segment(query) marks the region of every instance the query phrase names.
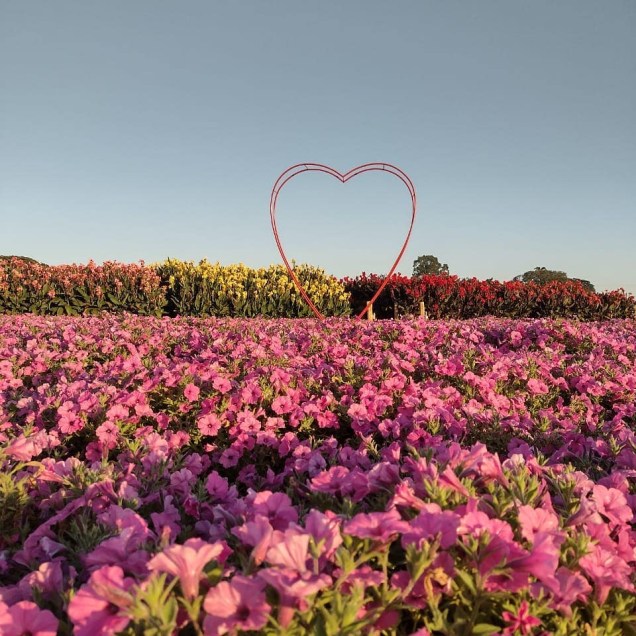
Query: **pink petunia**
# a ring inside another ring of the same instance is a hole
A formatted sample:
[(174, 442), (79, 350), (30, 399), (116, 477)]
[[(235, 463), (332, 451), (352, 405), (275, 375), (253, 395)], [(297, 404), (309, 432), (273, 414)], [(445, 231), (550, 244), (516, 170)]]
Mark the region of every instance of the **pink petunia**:
[(221, 393), (227, 393), (231, 390), (232, 386), (230, 381), (225, 378), (218, 376), (213, 381), (213, 385), (214, 389), (215, 389)]
[(213, 413), (209, 413), (201, 416), (197, 421), (197, 427), (202, 434), (208, 436), (215, 436), (221, 428), (222, 423), (219, 417)]
[(111, 636), (125, 629), (130, 621), (130, 617), (127, 612), (133, 602), (130, 590), (135, 584), (133, 579), (125, 578), (123, 570), (117, 566), (105, 566), (93, 572), (86, 584), (81, 587), (71, 600), (68, 607), (68, 615), (74, 625), (74, 636)]
[(518, 517), (522, 535), (528, 542), (533, 542), (537, 532), (546, 532), (555, 534), (559, 534), (559, 520), (556, 514), (548, 510), (541, 508), (535, 508), (525, 505), (519, 506)]
[(294, 408), (294, 404), (290, 397), (286, 395), (275, 397), (272, 403), (272, 409), (277, 415), (281, 415), (291, 413)]
[(21, 601), (9, 607), (0, 600), (0, 636), (56, 636), (58, 628), (58, 619), (48, 610), (42, 610), (34, 603), (30, 601)]
[(605, 602), (611, 589), (617, 587), (631, 592), (635, 591), (634, 585), (630, 580), (631, 568), (624, 560), (599, 545), (594, 545), (591, 551), (579, 560), (579, 564), (583, 570), (594, 582), (596, 600), (601, 604)]
[(321, 553), (321, 558), (331, 559), (338, 548), (343, 542), (340, 531), (340, 522), (336, 515), (330, 511), (323, 513), (314, 509), (305, 518), (305, 529), (313, 538)]
[(285, 530), (292, 523), (298, 522), (298, 513), (292, 504), (291, 499), (284, 493), (275, 493), (266, 490), (251, 495), (248, 499), (252, 515), (256, 516), (259, 515), (267, 518), (270, 522), (273, 528), (277, 530)]
[(223, 581), (208, 591), (203, 606), (206, 613), (203, 623), (203, 631), (206, 636), (218, 636), (229, 633), (236, 633), (240, 630), (253, 631), (263, 628), (266, 624), (272, 607), (267, 603), (264, 591), (264, 583), (257, 579), (237, 575), (230, 581)]
[(119, 427), (113, 422), (106, 421), (96, 429), (96, 434), (100, 443), (101, 443), (104, 448), (113, 449), (117, 446), (119, 435)]
[(63, 593), (64, 587), (64, 576), (61, 561), (47, 561), (39, 566), (38, 570), (28, 573), (19, 583), (19, 588), (25, 599), (32, 599), (33, 590), (37, 589), (44, 599), (50, 599)]
[(560, 551), (554, 537), (550, 533), (540, 532), (534, 536), (533, 546), (529, 554), (518, 558), (510, 559), (508, 565), (516, 571), (531, 574), (544, 583), (553, 583), (556, 570), (559, 564)]
[(529, 393), (537, 395), (546, 394), (549, 392), (549, 389), (545, 382), (537, 379), (530, 379), (527, 384)]
[(359, 513), (346, 523), (343, 530), (346, 534), (364, 539), (370, 539), (383, 543), (389, 543), (396, 535), (409, 530), (409, 524), (403, 521), (398, 511), (394, 509), (386, 512)]
[(106, 539), (84, 557), (84, 563), (88, 569), (94, 569), (106, 565), (119, 565), (128, 573), (142, 576), (146, 574), (146, 564), (149, 558), (148, 553), (140, 548), (142, 541), (132, 526), (123, 529), (120, 535)]
[(192, 383), (188, 383), (184, 390), (184, 397), (190, 402), (195, 402), (198, 398), (200, 393), (200, 389)]
[(222, 543), (208, 543), (200, 539), (195, 538), (187, 540), (183, 545), (173, 544), (152, 558), (147, 565), (149, 570), (169, 573), (179, 579), (184, 596), (189, 600), (196, 598), (199, 592), (199, 585), (205, 566), (214, 559), (227, 556), (227, 547)]
[(554, 599), (551, 605), (565, 616), (572, 617), (572, 605), (578, 601), (586, 603), (592, 588), (587, 581), (580, 573), (572, 571), (564, 567), (559, 567), (555, 574), (555, 580), (554, 584), (545, 587), (552, 593)]
[(598, 512), (609, 520), (612, 525), (621, 525), (629, 523), (634, 516), (625, 496), (621, 491), (615, 488), (608, 488), (602, 485), (596, 484), (592, 490), (592, 499), (596, 504)]
[(253, 521), (249, 521), (239, 527), (232, 530), (232, 534), (236, 535), (244, 544), (253, 548), (251, 555), (252, 559), (256, 565), (260, 565), (264, 560), (272, 541), (274, 531), (267, 518), (259, 515)]
[(308, 549), (310, 536), (306, 534), (298, 534), (294, 529), (286, 530), (284, 535), (280, 541), (268, 549), (265, 561), (274, 567), (262, 569), (258, 576), (274, 587), (282, 595), (289, 599), (302, 599), (331, 584), (331, 578), (327, 574), (316, 574), (311, 566), (311, 557)]
[(47, 444), (47, 435), (45, 431), (40, 431), (27, 437), (23, 433), (16, 437), (6, 446), (5, 451), (7, 455), (19, 461), (29, 461), (34, 457), (40, 454)]
[(442, 511), (438, 504), (423, 504), (423, 508), (417, 516), (409, 522), (408, 527), (402, 535), (402, 545), (405, 547), (410, 544), (416, 544), (419, 549), (423, 541), (430, 541), (439, 535), (441, 548), (446, 549), (453, 545), (457, 539), (457, 530), (460, 524), (460, 516), (451, 511)]

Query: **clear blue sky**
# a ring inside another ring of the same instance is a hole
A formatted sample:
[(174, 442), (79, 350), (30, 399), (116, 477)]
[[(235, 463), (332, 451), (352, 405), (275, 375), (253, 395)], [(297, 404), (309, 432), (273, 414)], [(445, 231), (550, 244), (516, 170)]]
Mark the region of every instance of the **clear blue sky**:
[[(636, 294), (636, 3), (631, 0), (436, 1), (160, 0), (0, 0), (0, 253), (28, 255), (52, 264), (108, 260), (153, 262), (168, 256), (261, 266), (280, 261), (270, 229), (268, 207), (271, 187), (281, 171), (297, 162), (324, 162), (342, 171), (369, 161), (393, 162), (409, 174), (418, 192), (418, 217), (410, 246), (399, 269), (406, 274), (419, 254), (436, 254), (456, 275), (508, 279), (536, 266), (565, 270), (569, 275), (589, 279), (600, 289), (623, 287)], [(301, 175), (281, 192), (278, 218), (290, 258), (319, 265), (337, 275), (387, 271), (408, 224), (408, 196), (398, 180), (375, 172), (343, 185), (324, 174)]]

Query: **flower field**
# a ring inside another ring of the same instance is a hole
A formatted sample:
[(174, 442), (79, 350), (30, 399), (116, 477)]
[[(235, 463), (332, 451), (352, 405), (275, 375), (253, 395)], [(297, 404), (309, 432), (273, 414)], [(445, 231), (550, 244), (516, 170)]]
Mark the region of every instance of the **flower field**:
[(596, 323), (488, 318), (465, 321), (391, 321), (158, 318), (145, 316), (51, 317), (0, 315), (0, 635), (218, 634), (349, 635), (586, 634), (604, 636), (636, 635), (636, 320), (618, 320)]

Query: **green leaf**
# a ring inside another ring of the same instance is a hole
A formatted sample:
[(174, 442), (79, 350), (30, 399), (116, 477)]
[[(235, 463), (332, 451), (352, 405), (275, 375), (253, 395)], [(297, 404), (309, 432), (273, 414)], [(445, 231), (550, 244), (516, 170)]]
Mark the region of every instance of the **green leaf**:
[(500, 633), (501, 629), (500, 627), (490, 624), (485, 623), (481, 623), (474, 626), (472, 630), (472, 634), (479, 635), (485, 635), (496, 634)]

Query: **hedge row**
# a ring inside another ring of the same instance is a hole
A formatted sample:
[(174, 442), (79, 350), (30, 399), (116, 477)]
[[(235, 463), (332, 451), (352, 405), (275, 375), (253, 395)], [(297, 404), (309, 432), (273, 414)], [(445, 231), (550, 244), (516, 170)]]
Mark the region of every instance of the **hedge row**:
[[(101, 267), (94, 264), (49, 266), (14, 258), (0, 261), (0, 314), (77, 315), (105, 312), (160, 316), (167, 315), (253, 317), (300, 317), (312, 315), (283, 265), (255, 270), (242, 265), (223, 266), (202, 261), (198, 264), (170, 259), (157, 265), (105, 263)], [(348, 316), (350, 312), (348, 297), (341, 282), (318, 268), (299, 264), (294, 270), (313, 302), (327, 316)]]
[[(312, 315), (283, 265), (254, 269), (241, 265), (224, 266), (203, 261), (197, 264), (172, 259), (153, 265), (115, 263), (49, 266), (16, 258), (0, 260), (0, 314), (79, 315), (107, 312), (162, 316), (301, 317)], [(483, 281), (446, 276), (405, 277), (395, 274), (375, 302), (374, 311), (378, 319), (418, 315), (420, 302), (424, 302), (428, 317), (436, 319), (468, 319), (487, 315), (516, 318), (553, 317), (573, 318), (585, 321), (635, 317), (636, 299), (621, 290), (594, 294), (575, 281), (556, 282), (545, 285), (517, 282)], [(318, 268), (299, 264), (294, 271), (319, 310), (326, 316), (347, 316), (359, 313), (385, 279), (379, 276), (362, 274), (358, 278), (338, 280)]]
[(98, 267), (92, 261), (85, 265), (69, 265), (49, 266), (16, 258), (0, 260), (0, 313), (8, 314), (71, 315), (130, 312), (136, 314), (161, 316), (166, 302), (166, 295), (159, 276), (154, 269), (141, 264), (126, 264), (107, 262)]
[[(594, 293), (585, 289), (581, 283), (575, 281), (555, 282), (542, 285), (517, 281), (501, 282), (493, 280), (461, 279), (455, 276), (437, 276), (407, 277), (393, 276), (374, 304), (374, 312), (379, 319), (419, 314), (420, 302), (424, 302), (426, 313), (431, 319), (469, 319), (488, 315), (500, 317), (521, 318), (558, 317), (579, 319), (587, 321), (635, 317), (636, 299), (622, 290), (600, 293)], [(345, 278), (343, 282), (350, 297), (351, 306), (354, 313), (362, 310), (384, 280), (384, 277), (363, 274), (355, 279)]]
[[(167, 315), (265, 317), (304, 317), (313, 315), (296, 288), (285, 267), (281, 265), (274, 265), (267, 268), (252, 269), (242, 264), (226, 266), (210, 263), (204, 260), (197, 264), (169, 259), (155, 267), (167, 292), (167, 304), (166, 311)], [(312, 301), (323, 314), (331, 316), (348, 316), (350, 312), (348, 296), (342, 283), (319, 268), (307, 265), (296, 265), (293, 269)]]

